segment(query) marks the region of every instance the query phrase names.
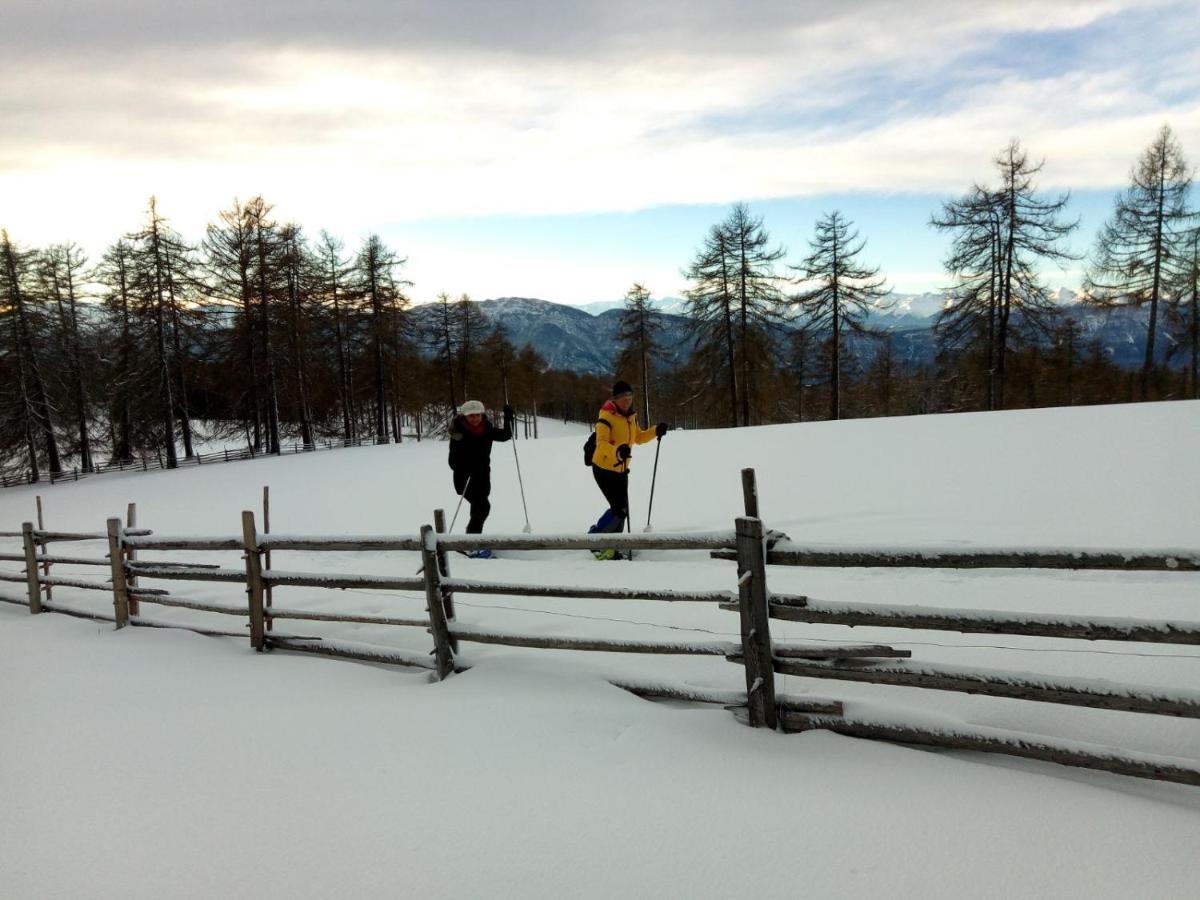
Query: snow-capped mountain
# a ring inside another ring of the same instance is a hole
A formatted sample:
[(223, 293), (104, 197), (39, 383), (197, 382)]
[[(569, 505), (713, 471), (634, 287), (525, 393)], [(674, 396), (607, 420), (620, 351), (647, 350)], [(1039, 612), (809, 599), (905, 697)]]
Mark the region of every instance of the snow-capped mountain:
[[(683, 298), (675, 297), (664, 297), (660, 298), (653, 298), (648, 302), (651, 307), (661, 312), (679, 315), (684, 313), (686, 302)], [(621, 309), (624, 305), (623, 299), (613, 301), (600, 301), (584, 304), (578, 307), (594, 315), (599, 315), (608, 311)]]
[[(551, 367), (592, 374), (610, 374), (616, 354), (621, 303), (592, 304), (587, 307), (571, 306), (534, 298), (506, 297), (482, 301), (479, 305), (490, 321), (502, 324), (517, 348), (530, 343)], [(1051, 295), (1066, 315), (1079, 326), (1079, 354), (1086, 354), (1097, 342), (1105, 356), (1120, 366), (1133, 369), (1141, 365), (1149, 310), (1144, 307), (1119, 307), (1104, 309), (1081, 303), (1076, 292), (1063, 288)], [(879, 310), (868, 316), (868, 324), (893, 336), (893, 352), (907, 365), (923, 365), (933, 361), (939, 346), (933, 328), (934, 320), (947, 301), (943, 293), (891, 294)], [(663, 311), (664, 341), (671, 366), (683, 361), (691, 352), (687, 318)], [(864, 363), (870, 360), (878, 348), (878, 342), (869, 338), (848, 337), (850, 353)], [(1173, 344), (1160, 321), (1156, 336), (1156, 359), (1177, 364), (1183, 361), (1180, 354), (1168, 360), (1167, 355)], [(418, 324), (434, 325), (434, 305), (416, 307), (411, 311)], [(607, 306), (594, 314), (588, 309)], [(668, 297), (658, 302), (666, 305)]]
[[(580, 307), (554, 303), (536, 298), (505, 297), (480, 301), (479, 306), (489, 321), (503, 325), (515, 346), (532, 345), (551, 367), (591, 374), (611, 373), (617, 350), (616, 338), (620, 317), (619, 304), (595, 315)], [(682, 361), (690, 351), (686, 336), (687, 321), (679, 316), (664, 314), (664, 345), (672, 362)], [(413, 307), (412, 314), (418, 325), (434, 325), (436, 307), (432, 305)]]

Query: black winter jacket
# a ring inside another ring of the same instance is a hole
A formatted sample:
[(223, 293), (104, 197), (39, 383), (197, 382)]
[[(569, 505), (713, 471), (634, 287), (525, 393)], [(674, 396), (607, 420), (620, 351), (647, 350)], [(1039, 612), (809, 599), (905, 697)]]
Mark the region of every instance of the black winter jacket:
[(472, 474), (490, 472), (490, 457), (492, 442), (507, 442), (512, 438), (511, 420), (506, 418), (504, 428), (498, 428), (485, 416), (483, 422), (483, 431), (478, 435), (471, 433), (466, 424), (464, 416), (458, 415), (452, 421), (449, 428), (449, 466), (455, 473)]

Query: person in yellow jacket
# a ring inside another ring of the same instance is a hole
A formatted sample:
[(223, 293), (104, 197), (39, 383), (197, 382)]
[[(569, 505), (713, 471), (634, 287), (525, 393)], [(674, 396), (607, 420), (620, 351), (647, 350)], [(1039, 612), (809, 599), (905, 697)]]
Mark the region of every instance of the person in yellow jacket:
[[(608, 504), (608, 508), (588, 533), (618, 533), (624, 530), (628, 516), (628, 475), (634, 446), (662, 437), (669, 430), (666, 422), (660, 422), (654, 428), (644, 429), (639, 426), (633, 406), (634, 397), (632, 387), (626, 381), (618, 380), (613, 386), (611, 398), (601, 406), (594, 428), (596, 434), (595, 447), (592, 457), (593, 476)], [(621, 558), (617, 551), (611, 550), (596, 551), (597, 558), (605, 559)]]

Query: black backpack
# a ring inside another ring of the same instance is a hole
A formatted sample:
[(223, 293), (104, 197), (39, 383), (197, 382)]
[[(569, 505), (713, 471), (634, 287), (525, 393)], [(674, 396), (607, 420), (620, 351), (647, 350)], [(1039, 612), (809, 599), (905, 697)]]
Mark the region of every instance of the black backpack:
[(583, 446), (584, 465), (589, 467), (592, 466), (594, 454), (596, 447), (596, 434), (593, 429)]

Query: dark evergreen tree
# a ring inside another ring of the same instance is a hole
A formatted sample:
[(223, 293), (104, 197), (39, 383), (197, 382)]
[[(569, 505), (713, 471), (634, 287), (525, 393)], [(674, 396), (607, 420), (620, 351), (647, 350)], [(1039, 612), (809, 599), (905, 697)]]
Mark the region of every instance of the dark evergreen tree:
[(360, 311), (364, 317), (370, 352), (374, 393), (373, 428), (377, 442), (387, 443), (389, 430), (389, 396), (396, 385), (392, 374), (395, 360), (399, 353), (397, 339), (403, 332), (400, 319), (409, 302), (402, 289), (410, 283), (399, 278), (397, 271), (406, 261), (385, 245), (379, 236), (373, 234), (366, 239), (356, 258), (354, 277), (357, 283), (356, 290)]
[(355, 415), (352, 403), (354, 392), (350, 366), (352, 333), (347, 316), (347, 285), (353, 268), (342, 257), (343, 243), (322, 229), (315, 252), (316, 290), (318, 301), (331, 319), (337, 372), (338, 392), (343, 438), (350, 441), (355, 435)]
[(75, 244), (53, 245), (41, 255), (39, 264), (40, 294), (53, 316), (57, 362), (55, 366), (57, 407), (64, 418), (73, 424), (73, 441), (68, 445), (67, 454), (76, 458), (80, 471), (89, 472), (93, 470), (93, 460), (90, 421), (93, 402), (84, 380), (95, 374), (96, 367), (92, 361), (93, 342), (79, 316), (80, 289), (86, 280), (86, 255)]
[(463, 293), (454, 304), (452, 315), (457, 359), (458, 381), (462, 398), (466, 400), (481, 394), (481, 385), (477, 383), (477, 370), (480, 357), (480, 348), (487, 336), (489, 324), (484, 310), (467, 295)]
[(939, 318), (938, 327), (961, 345), (986, 340), (991, 349), (989, 367), (989, 407), (1003, 407), (1007, 356), (1013, 337), (1051, 339), (1060, 311), (1042, 284), (1038, 273), (1043, 260), (1060, 264), (1076, 258), (1061, 243), (1079, 223), (1062, 221), (1070, 193), (1043, 200), (1033, 181), (1043, 163), (1033, 164), (1015, 139), (993, 159), (1000, 175), (1000, 185), (995, 191), (977, 187), (958, 204), (947, 204), (932, 225), (956, 232), (956, 243), (946, 263), (952, 275), (962, 280), (947, 310)]
[(218, 328), (225, 335), (220, 356), (230, 370), (242, 372), (244, 377), (229, 385), (233, 407), (241, 411), (242, 425), (248, 445), (259, 451), (264, 449), (265, 428), (260, 373), (264, 368), (260, 355), (259, 318), (255, 313), (254, 264), (255, 258), (252, 225), (245, 206), (235, 199), (231, 207), (218, 213), (218, 221), (208, 225), (203, 245), (209, 295), (214, 304)]
[(36, 302), (35, 252), (23, 250), (12, 243), (6, 230), (0, 229), (0, 327), (4, 333), (3, 343), (10, 374), (0, 395), (0, 420), (13, 425), (4, 429), (4, 435), (13, 437), (26, 456), (30, 481), (35, 482), (40, 478), (41, 460), (45, 461), (52, 476), (62, 471), (54, 420), (54, 411), (50, 403), (40, 349), (49, 333), (47, 318)]
[(636, 371), (642, 394), (640, 407), (646, 422), (651, 419), (651, 396), (650, 389), (656, 362), (661, 350), (662, 316), (650, 303), (651, 293), (640, 283), (634, 283), (625, 296), (617, 331), (618, 354), (613, 367), (617, 373)]
[(1150, 373), (1155, 364), (1154, 351), (1160, 308), (1166, 289), (1186, 267), (1187, 225), (1192, 217), (1186, 205), (1192, 176), (1179, 143), (1170, 127), (1165, 124), (1131, 171), (1129, 187), (1117, 198), (1114, 213), (1100, 233), (1088, 277), (1088, 285), (1096, 302), (1105, 304), (1128, 303), (1149, 306), (1149, 317), (1140, 385), (1142, 399), (1148, 399)]
[(808, 286), (793, 297), (805, 325), (811, 332), (828, 335), (830, 364), (829, 373), (830, 395), (829, 419), (840, 419), (843, 342), (845, 333), (872, 334), (865, 321), (872, 310), (884, 307), (887, 293), (878, 269), (863, 265), (857, 258), (866, 244), (852, 228), (852, 223), (835, 210), (817, 221), (815, 237), (810, 243), (811, 253), (794, 269), (800, 273), (797, 281)]
[(697, 347), (714, 364), (719, 360), (730, 395), (729, 425), (751, 424), (756, 379), (771, 367), (775, 351), (772, 332), (782, 320), (783, 297), (773, 265), (783, 256), (782, 248), (769, 248), (770, 238), (760, 218), (752, 216), (745, 204), (736, 204), (723, 222), (714, 226), (684, 274), (694, 284), (686, 293), (688, 315)]
[(111, 461), (122, 463), (132, 461), (134, 452), (134, 427), (133, 400), (139, 392), (136, 362), (140, 347), (134, 327), (132, 289), (135, 263), (133, 247), (127, 239), (121, 239), (107, 250), (95, 274), (97, 280), (104, 288), (102, 299), (108, 313), (108, 332), (106, 342), (108, 353), (104, 379), (111, 392), (108, 407), (111, 437)]

